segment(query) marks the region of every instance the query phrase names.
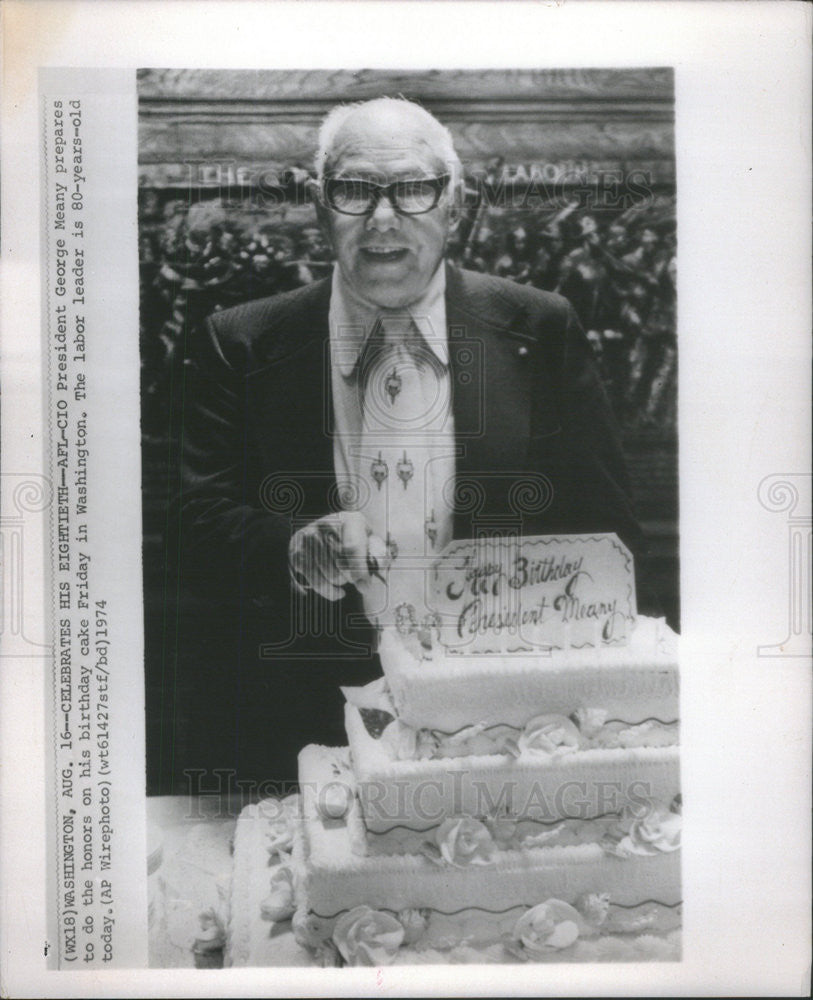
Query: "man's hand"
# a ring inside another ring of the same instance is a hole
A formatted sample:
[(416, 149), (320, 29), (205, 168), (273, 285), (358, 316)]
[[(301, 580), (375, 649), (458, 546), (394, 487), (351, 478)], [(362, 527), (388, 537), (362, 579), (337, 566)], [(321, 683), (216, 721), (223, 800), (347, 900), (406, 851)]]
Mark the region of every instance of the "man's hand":
[(345, 594), (345, 587), (350, 584), (362, 592), (369, 586), (372, 576), (379, 575), (387, 568), (386, 545), (372, 534), (362, 513), (354, 511), (344, 511), (321, 518), (307, 525), (292, 536), (289, 548), (289, 566), (295, 587), (302, 593), (313, 591), (329, 601), (340, 600)]

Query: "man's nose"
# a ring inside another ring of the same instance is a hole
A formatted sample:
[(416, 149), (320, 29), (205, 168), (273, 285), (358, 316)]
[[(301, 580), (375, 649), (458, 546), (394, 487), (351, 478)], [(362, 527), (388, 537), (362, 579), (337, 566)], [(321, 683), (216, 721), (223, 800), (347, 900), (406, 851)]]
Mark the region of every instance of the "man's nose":
[(392, 228), (398, 228), (399, 222), (398, 214), (395, 210), (387, 194), (382, 192), (379, 197), (372, 212), (369, 217), (367, 224), (367, 228), (376, 230), (382, 232)]

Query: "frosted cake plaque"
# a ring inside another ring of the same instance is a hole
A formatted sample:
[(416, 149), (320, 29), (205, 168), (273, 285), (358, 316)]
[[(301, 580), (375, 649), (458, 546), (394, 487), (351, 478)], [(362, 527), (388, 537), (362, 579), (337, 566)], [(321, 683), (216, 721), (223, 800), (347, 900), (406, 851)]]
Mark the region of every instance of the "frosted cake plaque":
[(431, 568), (429, 601), (440, 640), (450, 653), (507, 653), (626, 644), (636, 615), (633, 556), (615, 534), (588, 535), (535, 536), (526, 538), (461, 540), (451, 542)]

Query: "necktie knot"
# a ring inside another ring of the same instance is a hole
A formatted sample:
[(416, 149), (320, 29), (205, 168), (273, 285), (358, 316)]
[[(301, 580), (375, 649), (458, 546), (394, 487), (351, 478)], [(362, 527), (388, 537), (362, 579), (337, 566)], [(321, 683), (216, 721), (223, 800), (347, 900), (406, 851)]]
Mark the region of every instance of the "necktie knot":
[(413, 354), (418, 354), (420, 338), (409, 315), (382, 315), (377, 317), (359, 356), (359, 371), (363, 384), (369, 377), (370, 369), (384, 357), (400, 350)]
[(361, 390), (361, 402), (366, 406), (371, 393), (393, 406), (402, 393), (405, 379), (418, 379), (424, 383), (424, 389), (429, 389), (431, 395), (435, 397), (437, 384), (443, 377), (445, 369), (409, 315), (396, 315), (379, 317), (359, 358), (358, 383)]
[(375, 323), (381, 343), (389, 347), (407, 346), (418, 335), (410, 314), (381, 314)]

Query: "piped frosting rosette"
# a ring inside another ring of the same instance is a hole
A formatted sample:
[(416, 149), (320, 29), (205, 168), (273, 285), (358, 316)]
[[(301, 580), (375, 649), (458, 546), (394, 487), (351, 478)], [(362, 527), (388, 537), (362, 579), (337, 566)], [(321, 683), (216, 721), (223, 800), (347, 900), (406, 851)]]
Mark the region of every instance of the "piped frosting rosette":
[(680, 802), (677, 797), (670, 805), (650, 800), (628, 803), (612, 828), (605, 836), (602, 845), (607, 852), (622, 858), (638, 855), (652, 855), (679, 850), (681, 842), (681, 827)]

